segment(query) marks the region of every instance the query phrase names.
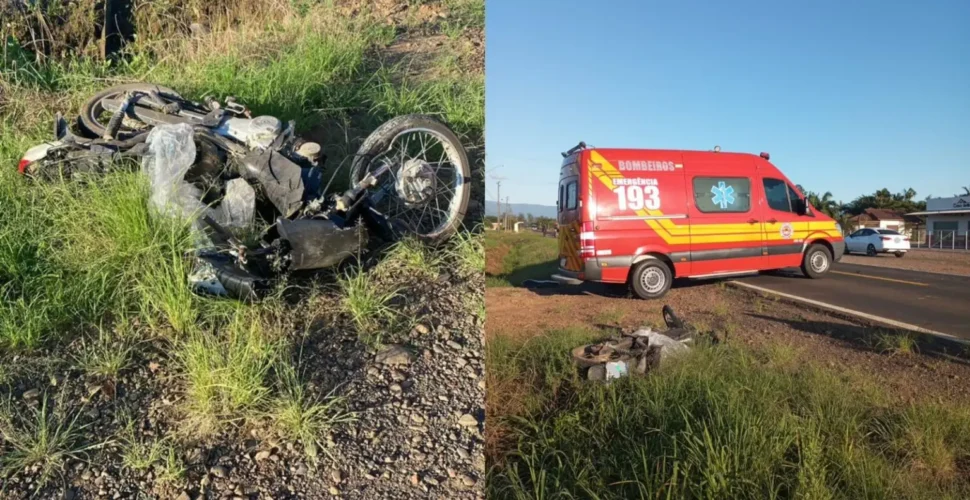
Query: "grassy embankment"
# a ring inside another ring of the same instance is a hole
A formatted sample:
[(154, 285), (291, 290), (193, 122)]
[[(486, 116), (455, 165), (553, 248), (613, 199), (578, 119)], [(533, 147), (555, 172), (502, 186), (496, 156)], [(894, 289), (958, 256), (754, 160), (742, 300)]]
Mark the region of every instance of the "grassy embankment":
[[(569, 355), (570, 348), (606, 337), (611, 333), (579, 322), (574, 328), (503, 336), (487, 333), (487, 359), (489, 426), (495, 433), (488, 443), (489, 498), (963, 498), (970, 496), (970, 407), (941, 401), (900, 402), (865, 374), (839, 372), (822, 363), (799, 359), (793, 350), (775, 346), (722, 345), (699, 348), (646, 377), (626, 379), (606, 386), (579, 381)], [(489, 269), (507, 276), (556, 261), (555, 245), (516, 254), (515, 247), (534, 249), (533, 237), (487, 234), (487, 249), (508, 248), (503, 257), (488, 255)]]

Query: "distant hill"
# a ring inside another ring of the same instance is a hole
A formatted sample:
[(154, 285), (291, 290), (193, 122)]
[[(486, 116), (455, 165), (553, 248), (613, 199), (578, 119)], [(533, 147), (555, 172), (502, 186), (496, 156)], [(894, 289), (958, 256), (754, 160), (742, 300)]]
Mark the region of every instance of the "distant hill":
[[(536, 217), (546, 217), (555, 218), (557, 214), (556, 206), (550, 206), (534, 204), (521, 204), (511, 203), (511, 211), (515, 214), (523, 214), (521, 215), (531, 214)], [(498, 215), (496, 201), (492, 200), (485, 202), (486, 216), (494, 216)]]

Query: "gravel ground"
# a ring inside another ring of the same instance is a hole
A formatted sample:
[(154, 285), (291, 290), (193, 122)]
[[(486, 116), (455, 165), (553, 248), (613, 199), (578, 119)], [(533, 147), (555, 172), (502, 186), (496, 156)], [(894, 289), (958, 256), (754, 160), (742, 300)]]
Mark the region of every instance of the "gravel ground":
[(249, 422), (205, 439), (179, 441), (172, 457), (186, 466), (183, 479), (163, 484), (158, 467), (139, 472), (124, 466), (122, 455), (128, 447), (124, 422), (131, 418), (137, 440), (143, 442), (186, 430), (179, 404), (185, 393), (169, 344), (162, 340), (148, 340), (136, 348), (132, 365), (110, 384), (87, 376), (70, 362), (74, 346), (1, 360), (4, 366), (16, 366), (16, 371), (0, 370), (0, 400), (9, 399), (16, 415), (33, 415), (30, 408), (54, 408), (82, 429), (75, 447), (101, 445), (76, 458), (44, 488), (36, 492), (39, 471), (35, 468), (15, 472), (0, 489), (1, 499), (50, 498), (176, 498), (180, 500), (210, 499), (424, 498), (483, 499), (483, 439), (484, 413), (483, 320), (470, 312), (469, 305), (482, 298), (482, 274), (449, 274), (418, 280), (406, 273), (390, 272), (385, 286), (410, 285), (395, 308), (414, 325), (403, 334), (386, 333), (382, 346), (373, 349), (362, 343), (349, 323), (333, 306), (340, 299), (332, 294), (294, 308), (294, 316), (316, 312), (317, 318), (306, 332), (294, 331), (293, 342), (301, 346), (309, 393), (321, 397), (334, 387), (356, 419), (336, 426), (325, 439), (328, 444), (316, 466), (308, 460), (300, 443), (283, 439), (262, 421)]
[(911, 250), (901, 259), (889, 254), (872, 257), (857, 255), (844, 255), (841, 262), (853, 264), (893, 268), (917, 271), (939, 273), (964, 276), (970, 276), (970, 252), (923, 250)]

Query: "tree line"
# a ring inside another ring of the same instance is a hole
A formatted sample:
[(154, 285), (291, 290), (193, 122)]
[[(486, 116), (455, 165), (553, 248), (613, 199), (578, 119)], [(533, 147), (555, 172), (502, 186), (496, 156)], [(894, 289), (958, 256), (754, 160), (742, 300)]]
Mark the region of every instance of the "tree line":
[[(809, 190), (798, 184), (798, 189), (805, 195), (806, 199), (815, 209), (824, 213), (836, 220), (844, 227), (849, 227), (848, 221), (851, 217), (861, 214), (869, 208), (894, 210), (903, 213), (922, 211), (926, 210), (926, 201), (931, 195), (921, 200), (916, 199), (917, 193), (914, 189), (908, 188), (900, 192), (893, 193), (887, 187), (877, 190), (871, 194), (862, 195), (847, 203), (835, 200), (831, 192), (827, 191), (822, 193)], [(515, 221), (524, 222), (530, 225), (535, 224), (539, 227), (545, 226), (549, 228), (555, 227), (555, 219), (547, 217), (535, 217), (532, 213), (520, 214), (509, 215)], [(960, 196), (970, 195), (970, 186), (963, 186)], [(498, 218), (494, 216), (487, 216), (485, 222), (497, 222)]]

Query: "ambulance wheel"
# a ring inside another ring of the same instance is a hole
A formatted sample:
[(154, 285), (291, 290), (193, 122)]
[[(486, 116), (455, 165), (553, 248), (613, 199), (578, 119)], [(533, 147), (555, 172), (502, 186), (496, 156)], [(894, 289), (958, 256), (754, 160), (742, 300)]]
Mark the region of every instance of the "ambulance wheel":
[(828, 248), (820, 244), (812, 244), (804, 254), (801, 271), (809, 278), (816, 279), (823, 277), (828, 272), (831, 267), (832, 261), (832, 256)]
[(898, 258), (901, 258), (905, 256), (905, 252), (897, 252), (893, 255)]
[(642, 299), (654, 299), (662, 297), (670, 289), (673, 279), (671, 270), (667, 264), (660, 260), (654, 259), (649, 259), (636, 266), (632, 272), (631, 281), (631, 287), (636, 296)]

